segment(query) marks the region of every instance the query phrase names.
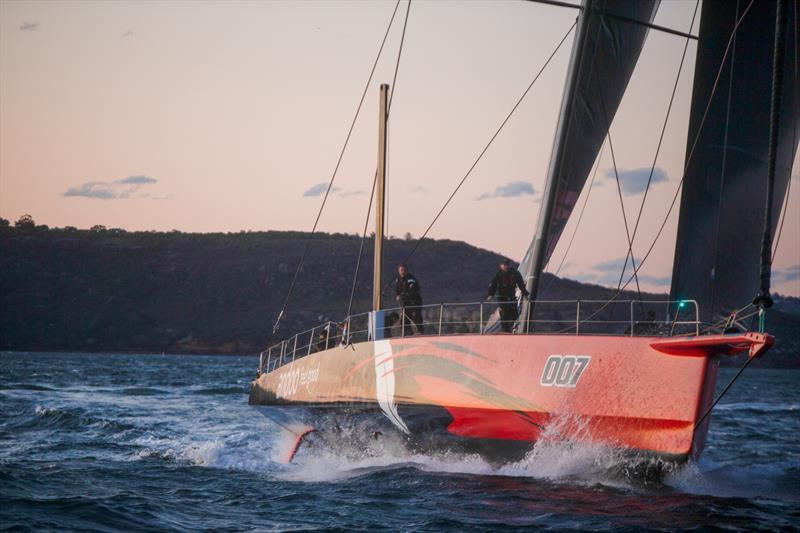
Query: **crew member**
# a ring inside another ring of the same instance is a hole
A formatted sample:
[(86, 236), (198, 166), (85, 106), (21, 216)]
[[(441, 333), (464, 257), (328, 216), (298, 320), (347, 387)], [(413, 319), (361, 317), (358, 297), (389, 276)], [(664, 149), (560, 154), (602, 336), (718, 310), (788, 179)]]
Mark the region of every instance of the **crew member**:
[(323, 328), (319, 333), (314, 349), (315, 352), (320, 352), (326, 350), (328, 347), (328, 342), (329, 338), (327, 329)]
[[(656, 336), (661, 334), (661, 327), (657, 321), (655, 312), (651, 310), (647, 312), (646, 321), (640, 321), (635, 323), (633, 329), (633, 335), (646, 336)], [(630, 332), (628, 328), (627, 332)]]
[(525, 287), (524, 281), (519, 271), (512, 267), (509, 259), (503, 259), (500, 263), (498, 272), (496, 273), (489, 286), (487, 300), (490, 301), (495, 297), (499, 304), (501, 329), (505, 332), (511, 332), (518, 315), (515, 289), (519, 288), (523, 297), (528, 297), (529, 294)]
[(408, 335), (411, 330), (411, 324), (413, 324), (418, 334), (423, 334), (424, 328), (421, 311), (422, 301), (420, 290), (420, 286), (414, 275), (409, 272), (404, 264), (400, 264), (397, 268), (398, 275), (395, 282), (396, 296), (396, 300), (403, 308), (403, 312), (405, 316), (405, 326), (404, 335)]

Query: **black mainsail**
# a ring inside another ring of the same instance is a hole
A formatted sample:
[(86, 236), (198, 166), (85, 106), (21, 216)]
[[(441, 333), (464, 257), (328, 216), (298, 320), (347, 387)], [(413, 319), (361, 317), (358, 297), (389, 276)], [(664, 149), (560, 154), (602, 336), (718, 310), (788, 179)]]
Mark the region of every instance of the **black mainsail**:
[[(659, 0), (583, 0), (564, 91), (559, 119), (538, 219), (537, 230), (521, 267), (525, 274), (527, 287), (531, 295), (531, 302), (535, 299), (541, 274), (553, 251), (583, 188), (623, 96), (646, 39), (648, 31), (659, 5)], [(525, 307), (521, 320), (527, 323), (531, 309)]]
[[(693, 299), (698, 301), (702, 322), (716, 322), (749, 303), (757, 293), (759, 285), (760, 249), (764, 227), (770, 123), (770, 92), (764, 88), (772, 86), (774, 40), (776, 21), (776, 0), (703, 0), (687, 148), (687, 166), (683, 184), (670, 300)], [(785, 196), (797, 147), (800, 112), (797, 79), (797, 2), (792, 2), (788, 12), (783, 74), (783, 93), (780, 101), (773, 204), (773, 213), (780, 213)], [(780, 217), (774, 216), (771, 229), (773, 236)], [(739, 18), (741, 22), (734, 35), (734, 29)]]

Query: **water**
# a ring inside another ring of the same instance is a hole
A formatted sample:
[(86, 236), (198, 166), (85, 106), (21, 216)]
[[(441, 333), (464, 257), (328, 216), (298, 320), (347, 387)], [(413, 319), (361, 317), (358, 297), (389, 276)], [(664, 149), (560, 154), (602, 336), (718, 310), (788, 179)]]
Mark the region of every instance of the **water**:
[[(409, 455), (388, 441), (380, 453), (367, 457), (304, 448), (293, 465), (276, 463), (282, 440), (279, 430), (245, 402), (256, 361), (247, 357), (132, 356), (93, 354), (0, 354), (0, 359), (0, 528), (16, 527), (22, 530), (367, 530), (483, 530), (543, 528), (556, 530), (723, 529), (800, 529), (800, 371), (748, 370), (714, 413), (708, 447), (699, 465), (689, 465), (667, 475), (661, 483), (626, 478), (617, 453), (599, 446), (552, 445), (538, 448), (524, 460), (497, 470), (474, 456), (429, 457)], [(725, 382), (734, 373), (724, 370), (720, 381)]]

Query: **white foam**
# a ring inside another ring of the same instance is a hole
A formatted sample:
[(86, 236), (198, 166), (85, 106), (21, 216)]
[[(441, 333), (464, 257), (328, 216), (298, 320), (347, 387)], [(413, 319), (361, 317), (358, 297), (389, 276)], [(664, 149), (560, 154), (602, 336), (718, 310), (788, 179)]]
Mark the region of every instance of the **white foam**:
[[(170, 460), (188, 461), (198, 466), (268, 473), (284, 480), (307, 482), (336, 482), (387, 469), (412, 468), (428, 472), (536, 478), (556, 482), (574, 482), (615, 486), (627, 485), (623, 473), (630, 464), (630, 457), (617, 448), (606, 444), (582, 440), (564, 440), (559, 437), (559, 424), (553, 424), (540, 441), (522, 460), (496, 467), (478, 455), (452, 452), (424, 455), (408, 451), (401, 435), (387, 434), (376, 439), (357, 428), (343, 429), (332, 439), (327, 440), (312, 433), (304, 442), (293, 462), (287, 466), (281, 463), (286, 450), (297, 437), (267, 421), (255, 425), (239, 426), (237, 431), (225, 427), (207, 428), (198, 433), (163, 437), (151, 435), (134, 439), (141, 448), (132, 459), (137, 460), (155, 456)], [(564, 420), (574, 429), (576, 420)]]
[(337, 440), (338, 446), (334, 449), (310, 445), (301, 449), (294, 462), (278, 474), (282, 479), (307, 482), (334, 481), (352, 478), (382, 469), (408, 467), (433, 472), (536, 478), (557, 482), (566, 481), (617, 486), (626, 485), (624, 473), (642, 461), (633, 459), (623, 450), (605, 443), (592, 443), (584, 434), (582, 440), (565, 440), (560, 437), (560, 428), (566, 423), (580, 436), (583, 432), (580, 421), (565, 418), (561, 423), (552, 425), (537, 445), (520, 461), (495, 467), (478, 455), (451, 452), (431, 455), (422, 455), (408, 452), (400, 439), (384, 436), (377, 441), (364, 443), (350, 437), (345, 431)]

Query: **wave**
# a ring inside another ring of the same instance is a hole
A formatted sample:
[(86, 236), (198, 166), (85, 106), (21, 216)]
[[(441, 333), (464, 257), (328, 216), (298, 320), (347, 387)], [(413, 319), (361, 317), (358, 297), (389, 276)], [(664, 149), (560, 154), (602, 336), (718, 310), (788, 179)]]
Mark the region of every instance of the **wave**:
[(737, 412), (742, 411), (763, 413), (796, 412), (800, 409), (800, 404), (794, 402), (786, 403), (773, 403), (751, 402), (736, 402), (732, 403), (719, 404), (715, 407), (715, 411), (722, 412)]
[(664, 480), (664, 484), (685, 493), (723, 497), (779, 499), (786, 501), (800, 502), (800, 490), (796, 481), (800, 471), (800, 465), (787, 463), (781, 464), (736, 463), (732, 464), (718, 465), (707, 459), (701, 459), (700, 463), (690, 463), (668, 474)]
[(0, 389), (5, 390), (19, 390), (38, 391), (45, 392), (58, 390), (53, 388), (41, 385), (25, 383), (13, 383), (6, 386), (0, 387)]
[(170, 393), (167, 391), (160, 389), (148, 387), (130, 387), (121, 390), (121, 394), (129, 396), (144, 396), (165, 395)]
[(247, 394), (247, 389), (242, 387), (212, 387), (210, 388), (204, 388), (192, 391), (192, 394), (201, 395), (224, 395), (233, 394), (240, 395)]
[(34, 417), (26, 420), (20, 426), (43, 426), (61, 429), (75, 429), (84, 430), (88, 428), (100, 429), (112, 433), (134, 429), (133, 425), (116, 420), (91, 415), (78, 408), (66, 409), (37, 405), (34, 410)]

